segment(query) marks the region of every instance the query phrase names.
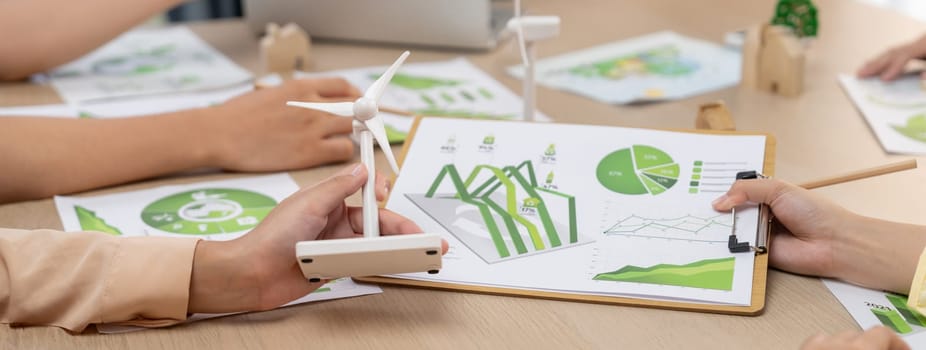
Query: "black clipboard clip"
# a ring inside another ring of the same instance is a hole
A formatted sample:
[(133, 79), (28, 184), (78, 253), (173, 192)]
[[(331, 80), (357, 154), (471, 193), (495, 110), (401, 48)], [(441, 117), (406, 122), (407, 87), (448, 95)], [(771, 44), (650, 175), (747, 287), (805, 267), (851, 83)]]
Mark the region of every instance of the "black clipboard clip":
[[(753, 250), (758, 254), (763, 254), (768, 252), (767, 245), (772, 220), (768, 206), (764, 204), (759, 204), (759, 225), (756, 231), (756, 244), (754, 247), (749, 245), (749, 242), (739, 242), (736, 235), (736, 207), (732, 208), (731, 231), (728, 241), (728, 248), (731, 253), (737, 253), (748, 252)], [(736, 174), (736, 180), (766, 178), (768, 177), (756, 171), (743, 171)]]

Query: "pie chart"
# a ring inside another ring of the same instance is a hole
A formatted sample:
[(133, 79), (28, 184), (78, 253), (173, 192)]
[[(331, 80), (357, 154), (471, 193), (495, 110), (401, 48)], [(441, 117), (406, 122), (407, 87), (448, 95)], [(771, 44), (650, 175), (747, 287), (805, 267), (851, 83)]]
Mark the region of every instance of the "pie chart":
[(869, 100), (881, 105), (897, 108), (920, 108), (926, 105), (926, 94), (923, 90), (921, 80), (919, 75), (908, 75), (903, 76), (891, 82), (884, 82), (877, 80), (862, 80), (861, 83), (868, 95)]
[(596, 176), (601, 185), (614, 192), (629, 195), (641, 195), (646, 194), (657, 195), (667, 191), (679, 180), (680, 167), (668, 154), (657, 148), (645, 145), (634, 145), (628, 148), (619, 149), (605, 156), (599, 163), (596, 170)]
[(253, 229), (278, 203), (272, 198), (263, 194), (245, 190), (224, 188), (209, 188), (173, 194), (157, 200), (147, 206), (142, 210), (141, 217), (146, 224), (155, 229), (169, 233), (195, 235), (206, 235), (224, 233), (234, 233)]

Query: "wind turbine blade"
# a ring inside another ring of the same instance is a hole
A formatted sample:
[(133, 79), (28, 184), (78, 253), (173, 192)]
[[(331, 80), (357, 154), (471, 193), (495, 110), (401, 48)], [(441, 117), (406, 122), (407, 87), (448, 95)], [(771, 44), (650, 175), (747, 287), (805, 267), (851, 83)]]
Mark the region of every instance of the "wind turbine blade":
[(385, 72), (368, 88), (364, 94), (364, 97), (371, 99), (378, 103), (385, 89), (385, 88), (392, 79), (395, 73), (411, 52), (405, 51), (393, 64), (389, 69)]
[(399, 171), (398, 166), (390, 146), (382, 119), (379, 115), (364, 122), (366, 127), (372, 134), (374, 138), (384, 153), (388, 162), (395, 173), (398, 174)]
[(344, 102), (322, 103), (288, 101), (286, 104), (290, 106), (298, 107), (326, 112), (345, 117), (354, 117), (353, 102)]

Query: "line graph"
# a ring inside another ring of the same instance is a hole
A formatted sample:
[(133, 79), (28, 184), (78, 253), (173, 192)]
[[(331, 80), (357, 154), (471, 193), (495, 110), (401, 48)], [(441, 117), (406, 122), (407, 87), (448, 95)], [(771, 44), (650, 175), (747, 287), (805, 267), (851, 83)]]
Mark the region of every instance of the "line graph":
[(688, 214), (679, 217), (665, 218), (656, 218), (641, 216), (634, 214), (624, 217), (603, 231), (605, 236), (627, 236), (709, 242), (726, 242), (732, 228), (732, 219), (729, 214), (725, 213), (707, 217), (702, 217)]

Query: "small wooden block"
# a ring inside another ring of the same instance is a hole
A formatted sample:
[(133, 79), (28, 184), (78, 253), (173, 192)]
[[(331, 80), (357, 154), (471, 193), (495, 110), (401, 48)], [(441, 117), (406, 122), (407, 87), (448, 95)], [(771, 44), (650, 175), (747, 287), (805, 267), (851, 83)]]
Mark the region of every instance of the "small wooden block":
[(265, 35), (260, 41), (260, 67), (262, 75), (276, 73), (282, 76), (289, 76), (294, 70), (307, 70), (310, 64), (310, 38), (304, 30), (294, 23), (290, 23), (281, 28), (276, 23), (269, 23)]
[(731, 114), (722, 101), (718, 101), (704, 104), (700, 106), (695, 125), (696, 129), (721, 130), (726, 130), (731, 131), (735, 130), (735, 124)]
[(741, 84), (761, 90), (786, 96), (797, 96), (801, 94), (803, 89), (804, 71), (805, 60), (803, 47), (798, 39), (788, 28), (768, 25), (763, 25), (750, 28), (747, 33), (743, 48), (742, 77)]
[(761, 46), (761, 38), (762, 26), (756, 25), (747, 29), (742, 48), (741, 83), (744, 86), (751, 88), (758, 88), (758, 65)]

